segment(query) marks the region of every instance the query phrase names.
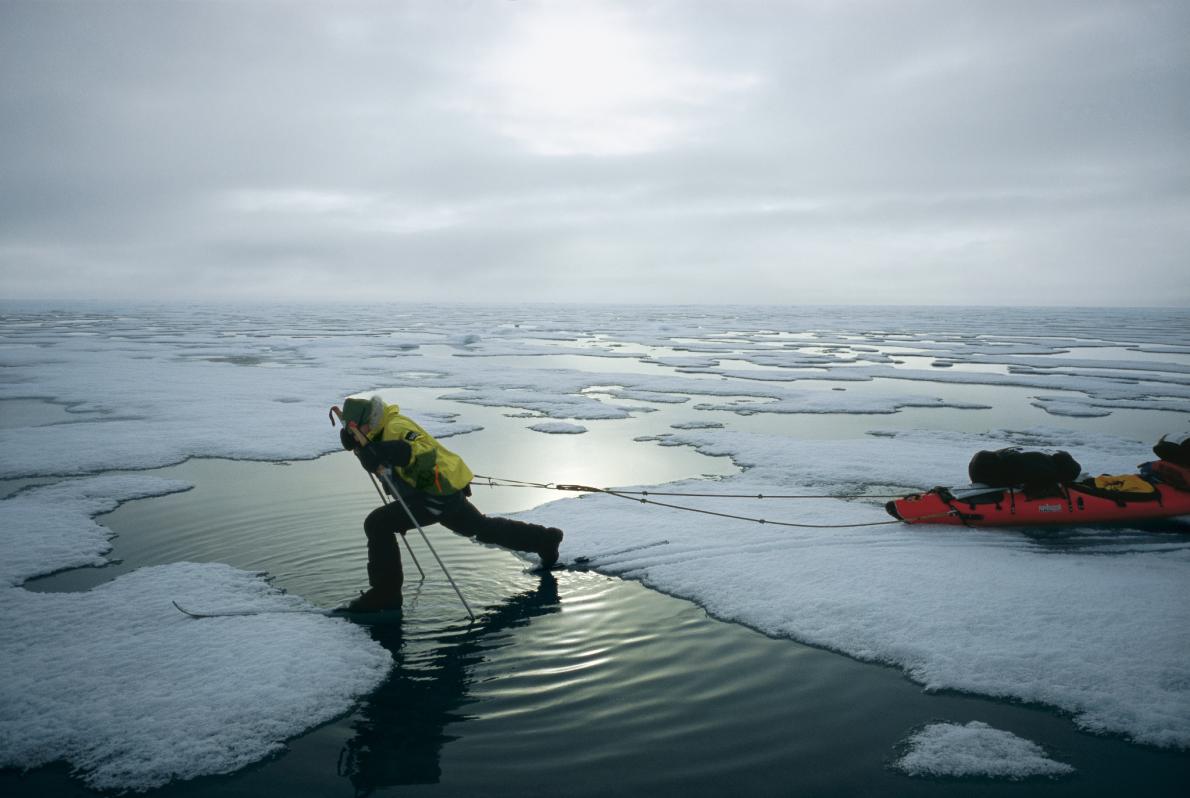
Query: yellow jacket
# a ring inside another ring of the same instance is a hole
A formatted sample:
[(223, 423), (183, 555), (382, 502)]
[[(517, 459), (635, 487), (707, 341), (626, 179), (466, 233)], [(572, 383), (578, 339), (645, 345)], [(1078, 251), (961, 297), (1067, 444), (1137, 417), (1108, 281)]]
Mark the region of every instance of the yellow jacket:
[(460, 491), (472, 481), (473, 474), (461, 457), (447, 449), (413, 420), (401, 414), (397, 404), (386, 404), (380, 425), (369, 433), (369, 438), (374, 441), (403, 441), (411, 447), (412, 453), (409, 464), (393, 466), (393, 472), (402, 480), (418, 490), (435, 495), (448, 495)]

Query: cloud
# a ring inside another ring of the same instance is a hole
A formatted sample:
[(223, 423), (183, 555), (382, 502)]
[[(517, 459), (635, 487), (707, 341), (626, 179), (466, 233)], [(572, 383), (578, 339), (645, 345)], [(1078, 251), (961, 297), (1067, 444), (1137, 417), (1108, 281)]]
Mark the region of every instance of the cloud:
[[(45, 3), (10, 0), (0, 6), (0, 283), (5, 296), (153, 296), (348, 298), (341, 273), (367, 275), (372, 298), (654, 301), (1022, 302), (1020, 286), (987, 274), (1027, 279), (1043, 302), (1184, 305), (1190, 298), (1184, 263), (1190, 219), (1190, 51), (1184, 46), (1190, 13), (1184, 3), (977, 3), (665, 2), (319, 3)], [(1133, 276), (1122, 289), (1115, 278), (1124, 268)]]
[(714, 70), (692, 62), (672, 35), (649, 29), (624, 8), (586, 3), (572, 4), (522, 3), (508, 33), (477, 60), (459, 107), (540, 155), (636, 155), (657, 151), (696, 135), (704, 117), (732, 94), (750, 89), (759, 81), (755, 76)]

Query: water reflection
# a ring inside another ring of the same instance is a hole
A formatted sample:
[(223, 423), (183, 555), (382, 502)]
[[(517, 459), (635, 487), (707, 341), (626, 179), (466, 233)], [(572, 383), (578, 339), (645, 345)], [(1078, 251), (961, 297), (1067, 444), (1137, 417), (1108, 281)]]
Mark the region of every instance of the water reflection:
[(371, 626), (373, 638), (391, 652), (396, 666), (388, 681), (376, 690), (351, 726), (354, 736), (344, 744), (339, 757), (339, 775), (350, 780), (358, 797), (370, 795), (382, 787), (439, 783), (441, 776), (440, 755), (444, 745), (459, 738), (447, 730), (450, 725), (468, 719), (464, 707), (473, 700), (469, 694), (473, 668), (485, 661), (496, 635), (527, 624), (532, 619), (560, 611), (557, 580), (547, 571), (535, 588), (514, 596), (479, 617), (477, 621), (459, 630), (451, 630), (428, 641), (415, 641), (402, 623)]

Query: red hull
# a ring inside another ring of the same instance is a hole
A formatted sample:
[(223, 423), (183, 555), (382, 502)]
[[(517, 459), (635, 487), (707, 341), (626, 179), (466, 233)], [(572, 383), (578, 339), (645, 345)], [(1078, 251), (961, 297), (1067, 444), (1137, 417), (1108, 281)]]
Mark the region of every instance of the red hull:
[(987, 493), (957, 497), (948, 489), (940, 488), (888, 502), (886, 508), (891, 515), (907, 523), (983, 526), (1128, 523), (1190, 515), (1190, 490), (1179, 489), (1169, 484), (1157, 484), (1155, 498), (1131, 498), (1127, 495), (1108, 495), (1080, 483), (1069, 483), (1057, 487), (1055, 494), (1039, 498), (1030, 498), (1020, 489), (988, 489)]

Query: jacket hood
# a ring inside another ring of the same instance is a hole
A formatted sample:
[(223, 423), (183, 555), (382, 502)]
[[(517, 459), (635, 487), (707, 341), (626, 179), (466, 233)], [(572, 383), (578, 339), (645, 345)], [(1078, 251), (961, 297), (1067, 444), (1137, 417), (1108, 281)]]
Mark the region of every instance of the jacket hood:
[(368, 424), (374, 432), (381, 429), (392, 413), (396, 413), (400, 411), (397, 405), (388, 405), (379, 396), (375, 395), (369, 398), (349, 398), (344, 402), (343, 411), (344, 420), (348, 423)]

